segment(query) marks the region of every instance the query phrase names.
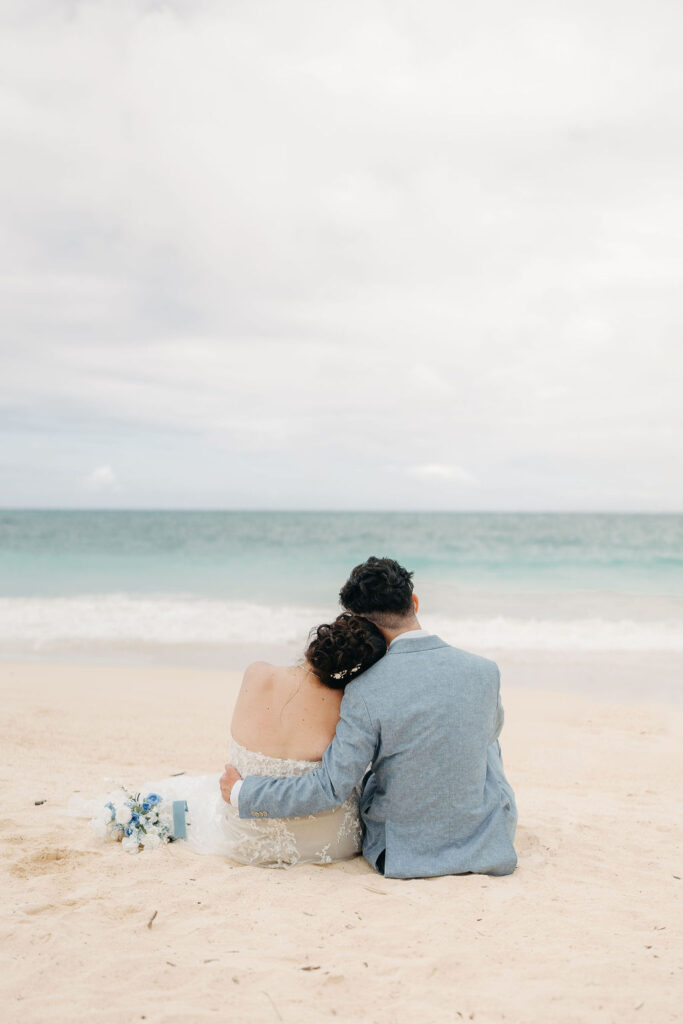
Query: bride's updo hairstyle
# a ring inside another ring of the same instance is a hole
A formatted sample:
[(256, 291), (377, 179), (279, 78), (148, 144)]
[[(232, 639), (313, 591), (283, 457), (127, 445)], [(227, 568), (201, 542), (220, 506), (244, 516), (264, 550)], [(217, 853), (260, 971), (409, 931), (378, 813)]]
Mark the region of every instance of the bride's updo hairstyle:
[(306, 661), (321, 683), (332, 689), (343, 690), (347, 684), (383, 657), (388, 647), (382, 633), (373, 623), (363, 617), (344, 611), (333, 623), (320, 625), (312, 630), (309, 639), (309, 645), (305, 653)]

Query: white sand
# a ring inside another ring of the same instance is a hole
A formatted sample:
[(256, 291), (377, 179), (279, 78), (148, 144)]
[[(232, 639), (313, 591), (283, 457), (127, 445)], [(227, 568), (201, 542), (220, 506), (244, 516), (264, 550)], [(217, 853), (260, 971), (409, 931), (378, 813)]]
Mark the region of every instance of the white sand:
[[(458, 1022), (637, 1022), (656, 1024), (683, 1019), (683, 989), (681, 799), (683, 721), (665, 707), (600, 703), (551, 691), (547, 657), (533, 680), (528, 658), (524, 676), (538, 691), (505, 686), (520, 671), (503, 672), (507, 723), (502, 738), (506, 769), (517, 794), (520, 813), (518, 871), (504, 879), (473, 876), (403, 881), (382, 879), (363, 862), (280, 871), (231, 866), (221, 858), (198, 857), (179, 844), (133, 856), (95, 839), (85, 822), (64, 817), (63, 808), (73, 791), (92, 796), (106, 788), (108, 776), (134, 784), (185, 769), (198, 774), (222, 768), (238, 677), (210, 671), (94, 668), (1, 663), (0, 864), (0, 1019), (4, 1022), (245, 1022)], [(620, 668), (603, 657), (600, 673), (612, 672), (617, 692)], [(562, 681), (571, 684), (571, 663), (562, 658)], [(645, 681), (653, 660), (643, 656), (640, 667)]]

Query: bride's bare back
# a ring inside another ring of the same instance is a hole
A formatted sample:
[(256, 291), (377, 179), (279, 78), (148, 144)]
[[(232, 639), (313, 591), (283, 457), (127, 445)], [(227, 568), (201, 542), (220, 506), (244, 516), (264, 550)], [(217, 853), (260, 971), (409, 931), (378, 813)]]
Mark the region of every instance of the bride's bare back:
[(307, 666), (274, 666), (264, 662), (255, 662), (246, 669), (234, 711), (231, 728), (232, 736), (242, 746), (275, 758), (314, 761), (320, 760), (335, 734), (343, 692), (324, 686)]

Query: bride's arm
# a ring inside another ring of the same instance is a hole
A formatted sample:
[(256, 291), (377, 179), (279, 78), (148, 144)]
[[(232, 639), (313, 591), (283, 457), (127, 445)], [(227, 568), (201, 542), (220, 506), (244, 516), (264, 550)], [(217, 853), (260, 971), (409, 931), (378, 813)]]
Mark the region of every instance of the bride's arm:
[(340, 708), (340, 718), (333, 741), (325, 752), (321, 768), (298, 778), (275, 779), (266, 777), (247, 776), (243, 781), (239, 793), (239, 816), (245, 818), (287, 818), (322, 812), (342, 804), (349, 796), (376, 755), (379, 739), (379, 725), (372, 721), (365, 701), (357, 686), (351, 685), (347, 689)]

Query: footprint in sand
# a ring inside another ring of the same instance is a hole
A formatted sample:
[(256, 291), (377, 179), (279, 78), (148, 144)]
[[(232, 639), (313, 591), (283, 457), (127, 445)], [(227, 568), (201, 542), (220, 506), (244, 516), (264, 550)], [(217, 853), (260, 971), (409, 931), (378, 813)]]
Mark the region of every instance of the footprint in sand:
[(75, 867), (94, 856), (101, 856), (97, 853), (72, 850), (65, 848), (45, 848), (25, 858), (11, 866), (10, 873), (16, 877), (29, 878), (48, 873), (52, 873)]
[(518, 827), (515, 840), (515, 844), (520, 864), (537, 866), (546, 863), (553, 854), (553, 849), (547, 836), (542, 839), (534, 833), (523, 827)]
[(29, 916), (39, 915), (43, 913), (59, 911), (60, 910), (71, 910), (86, 905), (91, 900), (80, 898), (82, 899), (69, 899), (54, 903), (28, 905), (23, 907), (23, 913)]

